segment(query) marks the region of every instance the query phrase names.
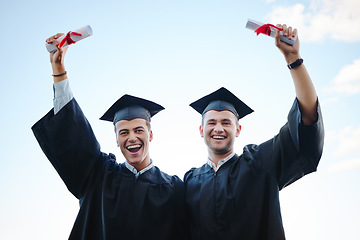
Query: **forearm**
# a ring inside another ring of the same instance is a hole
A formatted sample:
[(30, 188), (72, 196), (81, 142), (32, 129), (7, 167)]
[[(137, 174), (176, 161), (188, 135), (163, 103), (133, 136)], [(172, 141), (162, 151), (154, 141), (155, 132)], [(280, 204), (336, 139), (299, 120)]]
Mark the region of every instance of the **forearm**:
[(54, 83), (53, 88), (54, 86), (54, 98), (53, 102), (54, 106), (54, 114), (56, 114), (69, 102), (70, 102), (73, 97), (72, 91), (71, 91), (68, 79), (67, 80), (67, 75), (65, 71), (65, 66), (62, 59), (62, 61), (56, 62), (52, 62), (53, 77)]
[[(66, 52), (67, 52), (68, 47), (63, 47), (54, 52), (50, 54), (50, 62), (51, 62), (54, 79), (54, 83), (59, 82), (66, 79), (67, 77), (65, 73), (66, 73), (65, 64), (64, 64)], [(63, 35), (62, 33), (54, 35), (46, 40), (47, 43), (51, 43), (57, 46), (60, 43), (56, 40)], [(56, 76), (56, 75), (60, 75), (61, 76)]]
[[(296, 93), (296, 96), (298, 100), (301, 113), (301, 117), (304, 124), (309, 125), (314, 123), (317, 119), (317, 114), (316, 110), (317, 104), (317, 95), (313, 84), (304, 64), (291, 69), (290, 71), (292, 76)], [(289, 45), (280, 41), (280, 34), (278, 31), (275, 37), (276, 46), (277, 46), (283, 54), (288, 65), (289, 64), (293, 63), (300, 58), (299, 48), (300, 48), (299, 38), (298, 36), (294, 44), (295, 45)], [(290, 39), (297, 36), (297, 30), (292, 28), (285, 25), (277, 25), (282, 27), (283, 31), (283, 35), (288, 37)]]
[[(66, 72), (65, 67), (63, 64), (54, 64), (56, 63), (52, 64), (52, 68), (53, 76), (54, 83), (57, 83), (66, 79), (67, 79), (67, 75), (66, 74), (62, 75), (64, 73)], [(57, 75), (61, 75), (61, 76), (55, 76)]]
[(66, 184), (69, 190), (78, 198), (82, 197), (83, 191), (87, 186), (93, 168), (100, 169), (103, 162), (99, 161), (100, 153), (100, 146), (95, 137), (89, 123), (75, 100), (68, 103), (55, 117), (51, 112), (47, 114), (32, 127), (34, 134), (42, 149), (59, 174)]
[(54, 108), (54, 114), (56, 114), (68, 103), (73, 99), (73, 94), (70, 88), (69, 82), (68, 79), (65, 79), (65, 80), (58, 82), (54, 83), (53, 88), (54, 86), (54, 98), (53, 102)]
[(301, 113), (302, 120), (304, 124), (309, 125), (317, 121), (317, 114), (316, 110), (317, 106), (317, 95), (314, 86), (310, 77), (304, 64), (303, 64), (298, 67), (290, 70), (291, 76), (292, 76), (296, 93), (296, 96), (298, 100)]

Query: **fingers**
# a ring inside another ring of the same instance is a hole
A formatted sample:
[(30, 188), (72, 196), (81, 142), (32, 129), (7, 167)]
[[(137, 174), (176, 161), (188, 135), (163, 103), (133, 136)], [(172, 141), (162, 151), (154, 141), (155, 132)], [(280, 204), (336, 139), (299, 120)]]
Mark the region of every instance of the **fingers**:
[(289, 40), (290, 39), (295, 38), (296, 34), (297, 36), (297, 31), (296, 27), (294, 30), (290, 25), (288, 28), (286, 24), (280, 25), (278, 23), (278, 27), (279, 25), (283, 30), (282, 29), (283, 36), (287, 36)]
[[(298, 33), (297, 29), (292, 27), (285, 24), (281, 25), (282, 24), (278, 24), (277, 27), (281, 28), (283, 30), (281, 31), (278, 30), (275, 36), (275, 44), (279, 50), (283, 53), (288, 63), (294, 62), (295, 60), (299, 58), (299, 48), (300, 44), (299, 43), (299, 39), (297, 35)], [(282, 35), (290, 40), (296, 39), (295, 43), (292, 45), (290, 45), (285, 42), (281, 41), (281, 35)]]
[(63, 35), (65, 34), (63, 33), (58, 33), (46, 39), (46, 43), (51, 44), (51, 43), (57, 46), (59, 43), (59, 41), (57, 39)]

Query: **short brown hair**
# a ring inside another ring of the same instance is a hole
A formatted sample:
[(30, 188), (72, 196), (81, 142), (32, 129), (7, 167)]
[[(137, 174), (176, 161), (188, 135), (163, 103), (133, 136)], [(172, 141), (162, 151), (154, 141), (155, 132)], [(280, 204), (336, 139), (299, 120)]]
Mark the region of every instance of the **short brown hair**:
[[(150, 121), (144, 119), (146, 122), (146, 126), (147, 126), (149, 131), (151, 131), (151, 126)], [(116, 134), (116, 124), (114, 124), (114, 130)]]

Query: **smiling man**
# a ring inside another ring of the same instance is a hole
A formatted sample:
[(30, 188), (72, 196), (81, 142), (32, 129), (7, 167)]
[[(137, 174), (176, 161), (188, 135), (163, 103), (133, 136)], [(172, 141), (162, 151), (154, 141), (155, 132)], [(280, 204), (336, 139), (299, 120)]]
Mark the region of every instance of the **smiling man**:
[[(114, 123), (117, 144), (125, 158), (126, 162), (121, 164), (117, 163), (114, 155), (101, 152), (100, 146), (95, 137), (90, 125), (76, 101), (73, 97), (66, 74), (64, 62), (67, 47), (58, 50), (50, 55), (54, 79), (54, 109), (49, 112), (32, 127), (33, 132), (43, 151), (57, 171), (71, 193), (79, 199), (80, 209), (68, 239), (155, 239), (159, 240), (180, 239), (187, 239), (185, 224), (184, 195), (184, 183), (176, 176), (171, 176), (159, 170), (152, 162), (149, 152), (149, 145), (153, 138), (153, 134), (150, 125), (151, 117), (165, 108), (160, 105), (148, 100), (128, 95), (123, 96), (111, 106), (100, 119)], [(62, 34), (58, 34), (46, 40), (50, 43), (58, 44), (57, 38)]]
[[(305, 175), (315, 171), (322, 154), (324, 138), (324, 133), (322, 117), (315, 89), (299, 54), (299, 37), (293, 46), (280, 41), (279, 31), (275, 37), (276, 45), (284, 55), (292, 76), (296, 92), (296, 98), (288, 116), (288, 121), (276, 136), (259, 145), (251, 144), (244, 146), (242, 154), (238, 155), (234, 152), (235, 138), (239, 136), (241, 129), (238, 120), (254, 111), (227, 89), (221, 88), (189, 105), (202, 115), (202, 122), (199, 129), (207, 147), (208, 153), (207, 163), (199, 168), (193, 168), (185, 174), (186, 205), (189, 216), (191, 239), (202, 240), (228, 240), (232, 239), (253, 240), (284, 240), (285, 236), (281, 217), (279, 197), (279, 191)], [(297, 35), (297, 31), (283, 24), (283, 34), (290, 39)]]

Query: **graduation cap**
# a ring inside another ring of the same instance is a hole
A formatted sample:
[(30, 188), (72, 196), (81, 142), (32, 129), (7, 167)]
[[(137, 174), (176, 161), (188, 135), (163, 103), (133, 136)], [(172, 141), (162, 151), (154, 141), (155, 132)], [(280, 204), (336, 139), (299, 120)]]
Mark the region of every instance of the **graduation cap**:
[(99, 120), (103, 120), (113, 122), (114, 126), (119, 120), (131, 120), (137, 118), (141, 118), (146, 120), (150, 122), (152, 116), (165, 108), (160, 105), (148, 100), (129, 95), (125, 94), (112, 105)]
[(210, 110), (222, 111), (226, 110), (230, 111), (239, 119), (240, 119), (254, 111), (244, 103), (232, 93), (228, 90), (223, 87), (216, 91), (208, 95), (207, 95), (192, 103), (189, 105), (193, 108), (198, 112), (203, 115)]

